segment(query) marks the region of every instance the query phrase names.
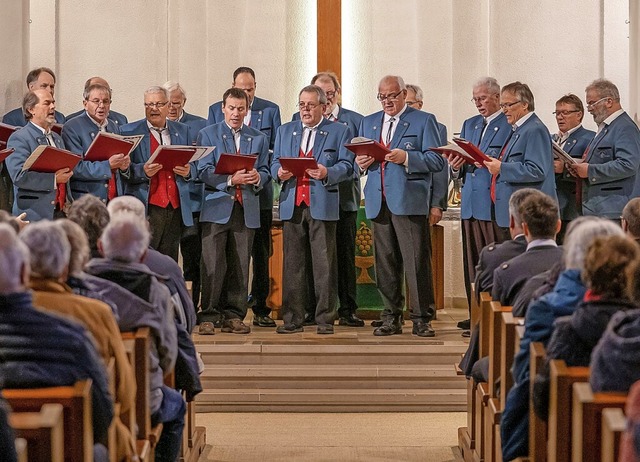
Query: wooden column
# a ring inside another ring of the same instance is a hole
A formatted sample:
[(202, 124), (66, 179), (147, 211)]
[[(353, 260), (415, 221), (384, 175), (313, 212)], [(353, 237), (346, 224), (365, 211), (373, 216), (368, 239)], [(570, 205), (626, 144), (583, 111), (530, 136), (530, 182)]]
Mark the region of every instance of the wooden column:
[(317, 0), (317, 72), (328, 71), (332, 71), (336, 73), (341, 82), (341, 0)]

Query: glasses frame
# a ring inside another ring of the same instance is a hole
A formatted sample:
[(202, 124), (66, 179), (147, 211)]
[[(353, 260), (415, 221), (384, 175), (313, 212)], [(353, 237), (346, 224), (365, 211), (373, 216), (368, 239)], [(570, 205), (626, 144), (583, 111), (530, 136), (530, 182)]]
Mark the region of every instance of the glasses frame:
[(603, 101), (607, 99), (612, 99), (612, 97), (608, 96), (601, 98), (595, 102), (589, 103), (586, 104), (587, 109), (592, 108), (596, 105)]
[(392, 101), (397, 101), (399, 96), (403, 93), (404, 90), (401, 90), (395, 94), (391, 94), (384, 96), (383, 96), (379, 93), (377, 94), (376, 99), (381, 102), (383, 102), (387, 100)]
[(323, 103), (316, 104), (312, 103), (302, 103), (300, 102), (296, 104), (296, 108), (297, 106), (299, 110), (303, 110), (307, 109), (311, 111), (312, 111), (318, 107), (323, 105)]
[(582, 111), (577, 109), (575, 110), (556, 111), (553, 111), (552, 114), (557, 117), (560, 115), (564, 116), (562, 117), (566, 117), (569, 115), (573, 113), (582, 112)]
[(517, 101), (509, 103), (501, 103), (499, 106), (501, 110), (508, 109), (509, 109), (513, 106), (519, 103), (522, 103), (521, 99)]
[(166, 102), (145, 103), (144, 104), (145, 108), (149, 109), (153, 108), (158, 109), (163, 108), (169, 104), (169, 101), (164, 101)]

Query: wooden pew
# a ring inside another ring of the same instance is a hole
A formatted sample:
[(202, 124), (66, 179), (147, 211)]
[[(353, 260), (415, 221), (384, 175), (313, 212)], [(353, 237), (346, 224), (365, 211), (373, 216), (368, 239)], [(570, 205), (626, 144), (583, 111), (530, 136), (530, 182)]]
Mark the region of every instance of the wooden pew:
[(73, 431), (64, 431), (64, 460), (70, 462), (92, 460), (93, 456), (93, 436), (92, 417), (91, 380), (87, 379), (70, 386), (33, 389), (4, 389), (2, 393), (14, 412), (39, 412), (44, 404), (57, 403), (63, 405), (63, 429), (73, 429)]
[(64, 453), (63, 408), (61, 404), (44, 404), (39, 412), (14, 412), (9, 415), (9, 423), (17, 437), (24, 439), (28, 455), (28, 460), (32, 462), (62, 462)]
[(27, 441), (23, 438), (15, 438), (15, 447), (17, 458), (17, 462), (28, 462)]
[[(122, 418), (123, 423), (128, 427), (131, 433), (136, 439), (136, 452), (140, 461), (143, 462), (150, 462), (151, 450), (149, 442), (147, 439), (138, 439), (137, 434), (136, 406), (131, 407), (127, 415)], [(128, 359), (130, 364), (135, 368), (135, 341), (132, 339), (126, 340), (123, 337), (123, 342)]]
[[(476, 445), (475, 436), (475, 420), (474, 415), (476, 391), (476, 386), (473, 380), (467, 379), (467, 427), (458, 427), (458, 445), (465, 462), (471, 462), (473, 459), (473, 451)], [(477, 296), (475, 290), (475, 286), (472, 282), (471, 289), (471, 324), (472, 328), (479, 322), (480, 316), (480, 308), (477, 300)]]
[(492, 300), (490, 294), (486, 292), (482, 292), (480, 295), (480, 332), (479, 336), (480, 340), (479, 351), (479, 358), (481, 358), (489, 355), (490, 329), (491, 305)]
[(623, 409), (626, 403), (627, 393), (601, 392), (593, 392), (589, 383), (573, 383), (572, 433), (572, 462), (584, 462), (593, 461), (595, 456), (602, 454), (601, 439), (602, 411), (606, 408), (616, 408)]
[(534, 411), (533, 398), (533, 388), (535, 377), (542, 368), (546, 357), (546, 352), (544, 346), (541, 342), (530, 342), (530, 377), (529, 400), (529, 459), (533, 462), (543, 462), (547, 460), (547, 433), (548, 435), (547, 423), (536, 415)]
[(195, 425), (195, 402), (193, 401), (187, 403), (187, 411), (185, 417), (185, 425), (183, 435), (183, 444), (181, 449), (180, 462), (197, 462), (204, 449), (206, 442), (206, 431), (205, 427)]
[(513, 385), (513, 375), (511, 370), (516, 353), (516, 349), (519, 349), (520, 338), (517, 334), (517, 329), (520, 324), (520, 318), (514, 318), (511, 312), (502, 312), (501, 334), (503, 341), (501, 342), (500, 365), (501, 388), (500, 399), (500, 408), (504, 409), (506, 402), (506, 398), (509, 391)]
[(137, 427), (137, 434), (138, 454), (145, 459), (154, 460), (154, 449), (159, 439), (162, 432), (162, 423), (153, 428), (151, 425), (150, 394), (149, 362), (150, 348), (150, 329), (147, 327), (142, 327), (133, 332), (127, 332), (121, 333), (126, 351), (133, 351), (133, 366), (136, 379), (136, 395), (135, 420)]
[(602, 445), (601, 458), (601, 462), (617, 462), (619, 455), (621, 437), (626, 428), (626, 419), (623, 410), (619, 408), (605, 408), (602, 412), (602, 430), (601, 447)]
[(547, 459), (550, 462), (565, 462), (571, 460), (572, 437), (571, 430), (573, 383), (589, 381), (589, 367), (568, 367), (564, 360), (551, 360), (549, 364), (550, 368), (550, 384)]

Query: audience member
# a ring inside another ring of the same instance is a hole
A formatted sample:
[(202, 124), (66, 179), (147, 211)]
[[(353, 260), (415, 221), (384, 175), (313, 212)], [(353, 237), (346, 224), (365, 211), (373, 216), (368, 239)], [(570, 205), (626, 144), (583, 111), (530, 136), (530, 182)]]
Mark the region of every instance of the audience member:
[(621, 226), (626, 235), (640, 244), (640, 198), (632, 198), (625, 206), (622, 211), (621, 220)]
[(583, 298), (586, 289), (581, 278), (586, 251), (597, 236), (623, 235), (622, 229), (610, 220), (595, 218), (582, 220), (578, 225), (571, 227), (565, 239), (564, 254), (565, 269), (560, 275), (552, 291), (539, 298), (529, 306), (525, 320), (525, 333), (521, 339), (519, 351), (515, 358), (512, 371), (514, 384), (508, 394), (501, 422), (501, 440), (504, 461), (528, 455), (528, 443), (529, 381), (529, 347), (531, 342), (541, 342), (546, 346), (553, 330), (553, 323), (558, 317), (572, 314), (578, 304)]
[(535, 378), (533, 400), (536, 412), (542, 419), (547, 420), (549, 398), (549, 361), (555, 359), (563, 359), (568, 366), (589, 366), (592, 351), (602, 336), (611, 317), (619, 311), (625, 311), (638, 307), (628, 297), (626, 293), (628, 274), (626, 270), (630, 264), (640, 256), (640, 250), (637, 244), (626, 237), (614, 235), (606, 237), (597, 237), (589, 248), (585, 258), (584, 269), (581, 276), (587, 288), (583, 300), (570, 316), (558, 318), (555, 323), (553, 333), (546, 349), (546, 362), (540, 374)]
[(640, 458), (640, 380), (632, 385), (628, 395), (624, 412), (627, 420), (627, 426), (620, 440), (620, 452), (618, 462), (637, 462)]
[(15, 437), (8, 421), (9, 408), (7, 404), (0, 393), (0, 454), (2, 454), (4, 462), (17, 462), (17, 457), (15, 443)]

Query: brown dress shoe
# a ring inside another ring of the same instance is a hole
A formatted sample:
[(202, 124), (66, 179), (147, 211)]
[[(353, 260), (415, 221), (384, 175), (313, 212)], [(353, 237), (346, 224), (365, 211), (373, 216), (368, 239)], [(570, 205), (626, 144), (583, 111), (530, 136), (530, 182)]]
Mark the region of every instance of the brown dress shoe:
[(251, 332), (251, 328), (243, 323), (241, 320), (236, 318), (237, 319), (228, 319), (224, 321), (221, 328), (221, 332), (226, 333), (243, 334), (247, 334)]

